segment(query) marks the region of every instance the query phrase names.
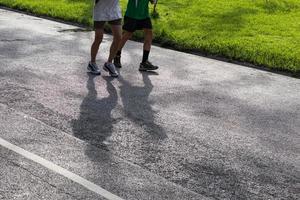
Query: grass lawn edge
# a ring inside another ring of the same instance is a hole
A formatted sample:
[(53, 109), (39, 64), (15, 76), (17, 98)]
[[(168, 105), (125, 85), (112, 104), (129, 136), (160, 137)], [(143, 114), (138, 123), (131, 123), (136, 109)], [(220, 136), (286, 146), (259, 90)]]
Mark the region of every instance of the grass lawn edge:
[[(263, 65), (255, 64), (251, 62), (243, 61), (239, 59), (232, 59), (227, 56), (223, 55), (219, 55), (213, 54), (209, 52), (198, 49), (193, 49), (184, 47), (184, 45), (177, 44), (172, 41), (163, 38), (155, 37), (153, 41), (153, 45), (160, 47), (178, 51), (195, 55), (209, 58), (221, 61), (235, 64), (243, 66), (257, 69), (270, 72), (275, 73), (300, 79), (300, 70), (296, 71), (280, 68), (275, 68)], [(93, 31), (92, 25), (88, 23), (81, 23), (75, 20), (66, 20), (62, 18), (58, 17), (54, 17), (43, 13), (37, 13), (33, 12), (29, 9), (25, 8), (21, 8), (17, 5), (18, 6), (8, 6), (0, 2), (0, 9), (2, 9), (16, 12), (46, 19), (58, 22), (76, 26), (82, 28), (82, 31)], [(142, 42), (142, 38), (139, 34), (135, 34), (132, 39), (133, 41)], [(106, 25), (105, 30), (106, 33), (111, 34), (111, 32), (108, 25)]]

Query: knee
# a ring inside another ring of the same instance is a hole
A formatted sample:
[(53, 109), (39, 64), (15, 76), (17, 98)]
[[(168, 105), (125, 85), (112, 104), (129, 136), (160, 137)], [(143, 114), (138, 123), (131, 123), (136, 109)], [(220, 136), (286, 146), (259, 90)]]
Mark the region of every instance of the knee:
[(153, 32), (152, 31), (149, 31), (145, 32), (145, 41), (148, 42), (152, 42), (153, 36)]
[(102, 31), (96, 30), (95, 34), (94, 43), (96, 44), (100, 44), (101, 43), (103, 39), (103, 35)]
[(146, 37), (144, 41), (145, 44), (150, 44), (151, 46), (152, 42), (152, 37)]
[(119, 43), (120, 41), (121, 43), (122, 38), (122, 34), (115, 34), (113, 37), (113, 39), (114, 41)]
[(123, 38), (127, 40), (131, 39), (133, 35), (133, 33), (129, 32), (127, 32), (123, 34)]
[(103, 38), (103, 36), (96, 36), (94, 40), (95, 45), (96, 44), (100, 44), (102, 42)]

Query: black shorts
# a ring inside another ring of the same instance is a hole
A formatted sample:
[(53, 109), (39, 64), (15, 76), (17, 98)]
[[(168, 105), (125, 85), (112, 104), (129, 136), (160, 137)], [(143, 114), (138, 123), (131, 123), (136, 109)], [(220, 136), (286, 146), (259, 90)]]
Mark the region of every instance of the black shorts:
[(125, 30), (129, 32), (135, 32), (137, 30), (148, 29), (152, 29), (152, 23), (150, 18), (142, 19), (143, 20), (134, 19), (126, 16), (125, 15), (124, 20), (123, 30)]
[[(103, 29), (106, 22), (107, 21), (94, 21), (94, 29)], [(118, 20), (109, 21), (107, 22), (111, 25), (122, 25), (122, 19), (116, 19)]]

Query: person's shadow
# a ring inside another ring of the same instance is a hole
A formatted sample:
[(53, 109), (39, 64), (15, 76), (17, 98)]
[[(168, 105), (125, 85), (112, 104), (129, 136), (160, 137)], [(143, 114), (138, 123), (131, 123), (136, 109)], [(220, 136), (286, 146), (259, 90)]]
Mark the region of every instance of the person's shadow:
[(94, 75), (88, 73), (88, 78), (86, 86), (88, 90), (88, 94), (83, 100), (80, 107), (80, 115), (78, 119), (72, 121), (72, 125), (73, 131), (74, 136), (85, 141), (89, 142), (89, 144), (97, 146), (102, 148), (106, 146), (105, 140), (112, 135), (113, 124), (117, 121), (111, 117), (112, 110), (116, 107), (118, 99), (117, 91), (111, 82), (113, 79), (109, 77), (103, 77), (106, 81), (106, 86), (109, 96), (102, 98), (97, 97), (98, 94), (95, 87)]
[[(109, 95), (103, 98), (97, 93), (94, 80), (95, 76), (89, 74), (87, 84), (88, 94), (83, 100), (80, 107), (80, 114), (78, 119), (72, 121), (73, 132), (74, 136), (89, 143), (87, 146), (86, 153), (90, 158), (92, 160), (99, 162), (99, 160), (108, 159), (106, 154), (101, 153), (101, 151), (95, 151), (95, 146), (108, 151), (110, 148), (107, 144), (107, 139), (112, 135), (113, 127), (119, 120), (112, 117), (112, 110), (117, 106), (118, 96), (116, 89), (110, 81), (114, 80), (110, 77), (103, 77), (106, 81), (106, 89)], [(160, 145), (167, 137), (164, 128), (157, 124), (155, 117), (156, 113), (152, 107), (153, 102), (148, 99), (153, 89), (153, 85), (149, 77), (151, 75), (156, 75), (158, 74), (145, 72), (142, 73), (144, 86), (134, 86), (128, 81), (123, 79), (121, 74), (118, 79), (121, 84), (120, 89), (120, 96), (123, 106), (123, 110), (124, 116), (134, 124), (143, 129), (143, 133), (137, 133), (142, 140), (141, 141), (143, 163), (151, 163), (155, 162), (161, 158), (160, 151)]]
[(146, 138), (153, 140), (162, 140), (167, 138), (165, 131), (162, 127), (155, 122), (155, 112), (152, 108), (152, 104), (155, 103), (149, 100), (149, 96), (153, 89), (153, 85), (149, 77), (151, 75), (159, 75), (155, 72), (142, 72), (144, 86), (135, 86), (131, 85), (129, 81), (126, 80), (120, 75), (118, 79), (121, 84), (120, 89), (120, 96), (123, 104), (125, 116), (131, 120), (134, 123), (138, 125), (143, 128), (148, 135)]
[(164, 128), (157, 124), (155, 119), (156, 111), (153, 110), (152, 105), (154, 102), (150, 101), (149, 97), (153, 89), (153, 85), (149, 77), (151, 75), (159, 75), (155, 72), (142, 72), (144, 86), (133, 86), (129, 81), (125, 80), (120, 75), (119, 80), (122, 85), (120, 87), (120, 96), (123, 104), (125, 117), (127, 117), (130, 121), (138, 126), (143, 128), (144, 132), (142, 133), (136, 133), (141, 137), (140, 144), (140, 149), (135, 149), (137, 155), (141, 156), (140, 163), (142, 166), (146, 167), (158, 162), (162, 159), (161, 145), (163, 145), (164, 140), (168, 138)]

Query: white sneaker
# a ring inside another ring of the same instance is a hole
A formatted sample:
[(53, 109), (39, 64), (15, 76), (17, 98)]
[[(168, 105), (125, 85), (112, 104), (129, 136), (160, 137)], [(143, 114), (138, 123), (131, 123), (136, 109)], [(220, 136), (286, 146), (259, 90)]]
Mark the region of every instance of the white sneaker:
[(112, 63), (110, 63), (106, 62), (103, 67), (104, 70), (108, 72), (109, 72), (110, 76), (114, 77), (118, 77), (118, 74), (115, 68), (115, 65)]

